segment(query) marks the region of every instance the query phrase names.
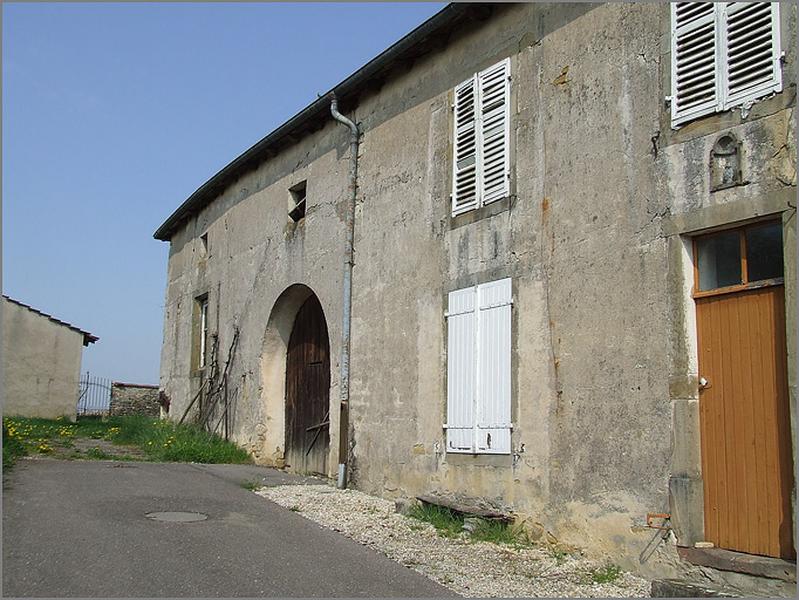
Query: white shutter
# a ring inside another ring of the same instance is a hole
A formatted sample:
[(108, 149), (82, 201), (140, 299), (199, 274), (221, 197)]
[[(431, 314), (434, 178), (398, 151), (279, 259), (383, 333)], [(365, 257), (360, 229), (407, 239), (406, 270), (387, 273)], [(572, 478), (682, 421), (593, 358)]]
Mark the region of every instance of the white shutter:
[(779, 22), (779, 12), (778, 3), (758, 2), (731, 2), (723, 8), (721, 35), (721, 43), (724, 68), (725, 109), (782, 89), (780, 57)]
[(447, 317), (448, 329), (447, 382), (447, 452), (461, 452), (472, 453), (474, 449), (474, 437), (476, 386), (476, 340), (477, 328), (476, 291), (474, 287), (450, 292), (449, 296)]
[(479, 122), (479, 146), (478, 163), (481, 167), (479, 190), (483, 205), (506, 197), (508, 193), (509, 166), (508, 161), (509, 150), (510, 90), (510, 58), (506, 59), (478, 74)]
[(671, 46), (672, 86), (671, 108), (673, 126), (701, 115), (714, 112), (719, 108), (720, 90), (716, 29), (716, 5), (708, 2), (679, 2), (671, 4), (672, 18)]
[(477, 93), (476, 78), (472, 77), (455, 88), (454, 115), (454, 139), (452, 208), (453, 216), (478, 207), (477, 152), (477, 142), (476, 111)]
[(478, 396), (477, 433), (477, 451), (481, 453), (510, 454), (511, 445), (511, 306), (512, 298), (510, 278), (479, 285), (477, 295), (479, 313), (478, 322), (478, 362), (477, 385)]

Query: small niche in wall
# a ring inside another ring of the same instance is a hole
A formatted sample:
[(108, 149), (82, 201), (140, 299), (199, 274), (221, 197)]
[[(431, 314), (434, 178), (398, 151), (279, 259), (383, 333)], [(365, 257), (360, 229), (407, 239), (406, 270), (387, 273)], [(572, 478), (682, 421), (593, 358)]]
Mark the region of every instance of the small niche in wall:
[(289, 189), (290, 195), (291, 197), (289, 209), (289, 216), (294, 222), (298, 222), (305, 217), (306, 209), (306, 199), (307, 181), (302, 181)]
[(741, 165), (741, 144), (733, 134), (724, 134), (715, 143), (710, 155), (710, 191), (715, 191), (743, 184)]
[(208, 239), (208, 233), (206, 232), (200, 236), (200, 248), (202, 256), (207, 256), (209, 252)]

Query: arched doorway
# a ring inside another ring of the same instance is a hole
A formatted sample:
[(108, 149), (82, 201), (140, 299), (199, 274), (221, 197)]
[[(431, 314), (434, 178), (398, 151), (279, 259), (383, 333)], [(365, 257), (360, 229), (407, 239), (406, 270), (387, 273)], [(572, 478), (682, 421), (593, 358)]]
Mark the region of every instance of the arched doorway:
[(330, 440), (329, 429), (329, 398), (330, 376), (329, 341), (325, 318), (319, 301), (313, 293), (302, 305), (296, 316), (289, 341), (286, 358), (285, 431), (286, 436), (285, 457), (286, 465), (296, 472), (311, 473), (327, 475), (327, 461)]

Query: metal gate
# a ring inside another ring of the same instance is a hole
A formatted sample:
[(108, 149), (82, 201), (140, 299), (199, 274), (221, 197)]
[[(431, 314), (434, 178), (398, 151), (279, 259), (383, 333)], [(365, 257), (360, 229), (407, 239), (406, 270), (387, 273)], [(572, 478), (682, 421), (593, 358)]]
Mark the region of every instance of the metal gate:
[(110, 407), (111, 385), (111, 379), (93, 376), (87, 371), (81, 378), (79, 384), (79, 396), (77, 406), (77, 416), (94, 415), (108, 415)]

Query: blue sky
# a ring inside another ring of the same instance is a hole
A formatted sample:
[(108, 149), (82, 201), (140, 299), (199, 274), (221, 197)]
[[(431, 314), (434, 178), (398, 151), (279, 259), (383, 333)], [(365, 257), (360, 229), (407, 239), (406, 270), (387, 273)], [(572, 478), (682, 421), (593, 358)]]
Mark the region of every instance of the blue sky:
[(158, 383), (168, 245), (151, 238), (156, 227), (199, 186), (240, 153), (444, 6), (440, 3), (296, 3), (50, 4), (3, 3), (2, 107), (3, 293), (98, 335), (101, 341), (83, 351), (83, 370), (120, 381)]

